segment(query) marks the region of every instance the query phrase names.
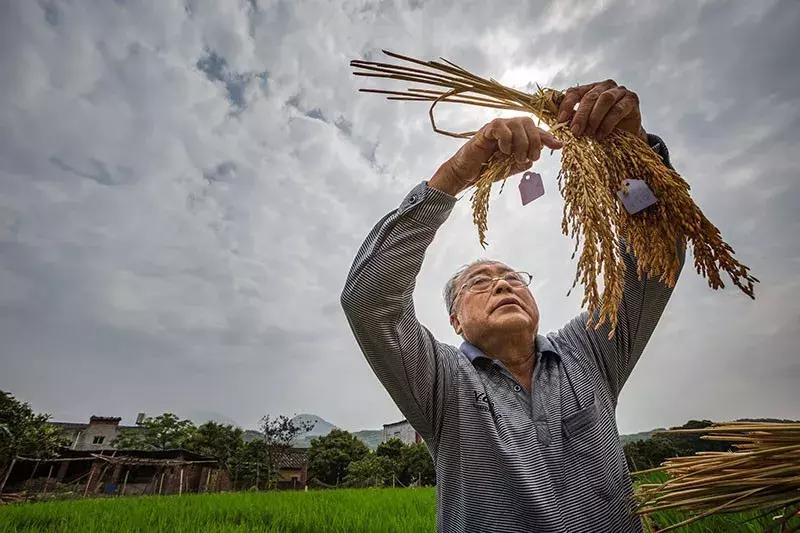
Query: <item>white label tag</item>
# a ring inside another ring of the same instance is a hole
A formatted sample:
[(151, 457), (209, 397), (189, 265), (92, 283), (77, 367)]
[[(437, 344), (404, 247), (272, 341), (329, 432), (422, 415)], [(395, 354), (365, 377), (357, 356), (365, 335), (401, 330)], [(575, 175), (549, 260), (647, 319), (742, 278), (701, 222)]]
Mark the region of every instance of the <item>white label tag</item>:
[(523, 206), (542, 196), (544, 192), (543, 182), (541, 176), (535, 172), (528, 171), (524, 173), (519, 185), (520, 194)]
[(623, 182), (623, 188), (617, 192), (617, 196), (622, 202), (625, 208), (630, 214), (634, 214), (656, 203), (657, 200), (653, 193), (646, 183), (642, 180), (636, 179), (628, 179)]

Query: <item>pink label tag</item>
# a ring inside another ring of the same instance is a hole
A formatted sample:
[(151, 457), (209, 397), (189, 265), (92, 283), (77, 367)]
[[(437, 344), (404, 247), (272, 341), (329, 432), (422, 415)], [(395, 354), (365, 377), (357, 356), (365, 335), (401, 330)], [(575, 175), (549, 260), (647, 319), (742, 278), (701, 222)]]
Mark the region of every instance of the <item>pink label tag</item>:
[(634, 214), (656, 203), (657, 200), (652, 191), (643, 180), (633, 179), (628, 179), (623, 181), (623, 187), (617, 193), (618, 198), (621, 200), (625, 208), (630, 214)]
[(528, 171), (524, 173), (522, 178), (519, 184), (519, 188), (521, 196), (522, 204), (525, 205), (542, 196), (544, 192), (543, 182), (541, 176), (535, 172)]

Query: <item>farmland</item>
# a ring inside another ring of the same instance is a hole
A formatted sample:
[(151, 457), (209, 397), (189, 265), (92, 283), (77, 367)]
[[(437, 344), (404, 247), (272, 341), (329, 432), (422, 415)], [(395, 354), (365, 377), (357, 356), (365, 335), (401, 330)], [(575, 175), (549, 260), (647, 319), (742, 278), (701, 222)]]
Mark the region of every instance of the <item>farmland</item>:
[[(317, 490), (305, 492), (256, 492), (167, 496), (157, 496), (57, 501), (0, 506), (0, 533), (81, 531), (87, 533), (114, 531), (121, 532), (165, 531), (176, 532), (240, 532), (244, 531), (343, 532), (363, 531), (392, 532), (433, 531), (435, 527), (435, 489), (357, 489)], [(682, 530), (692, 532), (745, 531), (760, 531), (773, 521), (768, 517), (752, 520), (756, 513), (728, 515), (707, 519)], [(680, 521), (685, 516), (676, 512), (658, 514), (654, 519), (660, 527)]]

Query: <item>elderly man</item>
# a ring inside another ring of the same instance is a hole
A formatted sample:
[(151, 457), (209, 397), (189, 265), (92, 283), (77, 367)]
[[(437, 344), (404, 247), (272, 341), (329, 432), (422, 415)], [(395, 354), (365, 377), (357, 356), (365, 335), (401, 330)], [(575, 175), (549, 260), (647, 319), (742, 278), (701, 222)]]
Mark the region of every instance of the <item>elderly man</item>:
[[(412, 189), (400, 205), (377, 223), (358, 252), (340, 299), (355, 336), (372, 369), (410, 423), (422, 435), (435, 463), (437, 482), (437, 530), (442, 531), (628, 532), (642, 530), (639, 518), (633, 514), (632, 487), (615, 420), (615, 409), (619, 393), (644, 349), (670, 297), (671, 289), (655, 279), (637, 279), (636, 258), (619, 242), (627, 270), (615, 337), (609, 342), (607, 325), (596, 331), (585, 327), (588, 315), (585, 310), (555, 333), (539, 334), (539, 309), (528, 287), (532, 276), (496, 261), (478, 261), (459, 271), (447, 284), (444, 292), (451, 324), (464, 341), (459, 348), (439, 342), (417, 319), (411, 294), (427, 248), (455, 205), (457, 194), (476, 182), (482, 165), (498, 150), (516, 158), (512, 174), (525, 170), (539, 158), (542, 147), (561, 149), (561, 143), (527, 118), (491, 120), (432, 176)], [(568, 121), (574, 135), (601, 139), (617, 127), (641, 137), (670, 165), (668, 152), (661, 138), (643, 131), (637, 95), (609, 80), (569, 89), (560, 108), (558, 122)], [(682, 266), (685, 250), (678, 246)]]

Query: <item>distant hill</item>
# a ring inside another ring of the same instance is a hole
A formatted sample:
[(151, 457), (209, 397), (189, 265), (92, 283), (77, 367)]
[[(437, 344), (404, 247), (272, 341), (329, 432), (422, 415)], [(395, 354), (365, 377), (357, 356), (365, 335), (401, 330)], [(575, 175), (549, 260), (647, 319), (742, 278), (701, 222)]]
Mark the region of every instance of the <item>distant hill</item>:
[[(620, 440), (623, 445), (640, 440), (646, 440), (652, 437), (653, 434), (657, 432), (666, 431), (668, 428), (656, 428), (651, 430), (632, 434), (620, 435)], [(785, 419), (767, 418), (745, 418), (743, 419), (736, 419), (735, 422), (752, 422), (775, 423), (796, 423), (797, 421)], [(710, 424), (710, 421), (704, 421)]]
[[(293, 423), (298, 424), (307, 423), (312, 426), (309, 431), (301, 434), (292, 442), (292, 446), (299, 448), (309, 448), (311, 445), (311, 439), (326, 435), (338, 427), (315, 414), (299, 414), (291, 419)], [(352, 432), (359, 439), (369, 448), (374, 451), (382, 441), (383, 429), (377, 429), (375, 430), (364, 430)], [(254, 430), (245, 430), (244, 435), (245, 442), (249, 442), (263, 437), (259, 431)]]

